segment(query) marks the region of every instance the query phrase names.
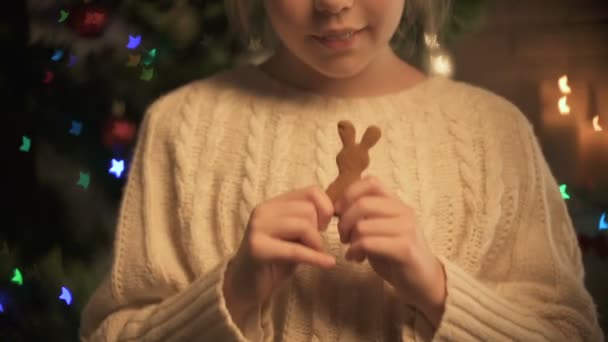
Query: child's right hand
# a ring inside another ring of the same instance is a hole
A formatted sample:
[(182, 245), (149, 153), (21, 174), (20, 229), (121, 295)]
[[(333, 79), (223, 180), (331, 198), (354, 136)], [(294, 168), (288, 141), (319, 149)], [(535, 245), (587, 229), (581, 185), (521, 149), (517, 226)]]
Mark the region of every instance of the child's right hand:
[(335, 266), (335, 258), (323, 251), (323, 242), (319, 230), (325, 231), (334, 213), (334, 208), (332, 202), (325, 192), (319, 186), (311, 186), (282, 194), (258, 205), (251, 214), (246, 231), (238, 251), (231, 261), (227, 269), (227, 279), (230, 283), (232, 295), (248, 303), (258, 303), (266, 301), (277, 287), (294, 273), (296, 266), (301, 263), (327, 268)]

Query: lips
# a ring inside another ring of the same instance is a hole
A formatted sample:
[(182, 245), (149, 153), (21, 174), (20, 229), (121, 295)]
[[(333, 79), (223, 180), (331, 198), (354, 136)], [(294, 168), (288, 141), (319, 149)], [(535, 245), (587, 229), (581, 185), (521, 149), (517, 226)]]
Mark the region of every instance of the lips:
[(360, 29), (352, 28), (348, 28), (346, 29), (334, 30), (330, 30), (326, 31), (323, 35), (314, 35), (313, 37), (321, 39), (331, 36), (341, 36), (347, 33), (351, 32), (355, 34), (363, 30), (365, 28)]

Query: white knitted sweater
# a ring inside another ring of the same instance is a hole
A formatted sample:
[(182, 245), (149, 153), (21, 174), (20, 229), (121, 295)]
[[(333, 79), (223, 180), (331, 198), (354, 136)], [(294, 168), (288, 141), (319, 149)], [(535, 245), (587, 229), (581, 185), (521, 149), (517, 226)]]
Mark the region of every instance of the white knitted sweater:
[[(513, 104), (492, 93), (465, 83), (434, 77), (408, 90), (376, 97), (356, 98), (327, 97), (291, 88), (250, 65), (234, 68), (184, 86), (154, 101), (144, 118), (122, 202), (116, 234), (112, 269), (82, 311), (81, 341), (422, 341), (439, 340), (468, 341), (603, 341), (594, 303), (584, 286), (582, 260), (572, 223), (556, 182), (544, 158), (530, 122)], [(242, 332), (231, 319), (221, 292), (225, 267), (238, 248), (252, 209), (264, 200), (294, 189), (316, 184), (325, 189), (337, 176), (336, 155), (342, 146), (337, 130), (337, 121), (348, 119), (356, 126), (357, 140), (369, 125), (381, 127), (382, 137), (370, 151), (370, 165), (363, 175), (374, 174), (405, 203), (414, 208), (431, 248), (444, 264), (447, 277), (446, 311), (436, 332), (422, 314), (393, 297), (368, 263), (347, 262), (343, 257), (348, 246), (340, 243), (335, 216), (323, 236), (326, 250), (337, 258), (337, 265), (328, 271), (300, 264), (292, 278), (249, 318)]]

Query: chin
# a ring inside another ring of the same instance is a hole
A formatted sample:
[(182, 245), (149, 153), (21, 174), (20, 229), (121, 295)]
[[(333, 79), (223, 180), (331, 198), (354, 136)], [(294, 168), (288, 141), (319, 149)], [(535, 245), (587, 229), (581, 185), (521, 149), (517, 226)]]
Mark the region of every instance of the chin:
[(360, 61), (347, 62), (343, 60), (338, 60), (334, 62), (321, 61), (311, 65), (317, 72), (329, 78), (339, 79), (348, 78), (355, 76), (361, 72), (368, 64)]

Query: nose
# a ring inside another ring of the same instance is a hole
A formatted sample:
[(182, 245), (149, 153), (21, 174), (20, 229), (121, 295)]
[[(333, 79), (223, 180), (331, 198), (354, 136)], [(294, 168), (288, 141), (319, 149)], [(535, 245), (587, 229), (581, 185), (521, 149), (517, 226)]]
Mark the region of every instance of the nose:
[(315, 3), (315, 7), (318, 11), (322, 12), (326, 12), (332, 14), (341, 14), (342, 11), (351, 7), (354, 0), (316, 0)]

